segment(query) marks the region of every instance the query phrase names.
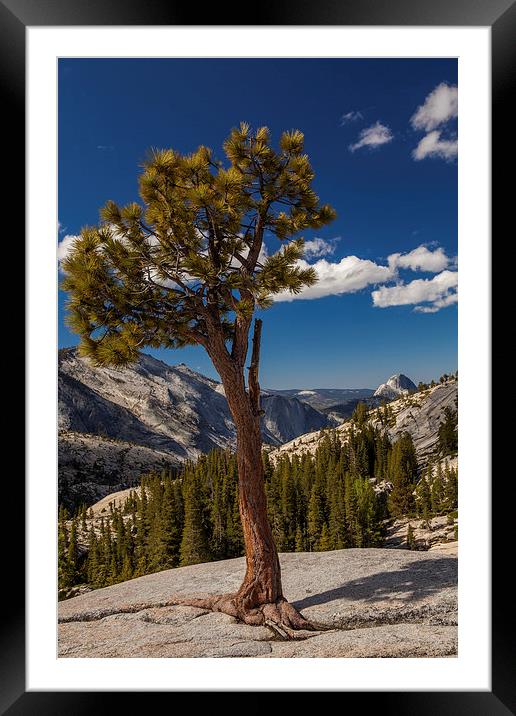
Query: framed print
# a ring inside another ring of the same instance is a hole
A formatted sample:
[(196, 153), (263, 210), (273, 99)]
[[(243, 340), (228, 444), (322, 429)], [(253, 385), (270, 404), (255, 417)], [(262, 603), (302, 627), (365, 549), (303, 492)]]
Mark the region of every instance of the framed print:
[[(27, 347), (26, 599), (19, 593), (4, 631), (2, 707), (7, 714), (86, 712), (119, 691), (344, 691), (401, 713), (509, 713), (516, 705), (511, 666), (511, 634), (500, 598), (504, 567), (491, 560), (503, 539), (492, 513), (503, 492), (491, 487), (490, 303), (491, 221), (510, 205), (501, 172), (494, 173), (491, 195), (491, 138), (509, 137), (505, 110), (514, 60), (514, 3), (393, 3), (388, 10), (373, 3), (284, 4), (235, 21), (209, 10), (201, 26), (186, 8), (130, 3), (91, 4), (2, 2), (3, 88), (9, 108), (9, 145), (26, 151)], [(20, 569), (22, 538), (7, 558)], [(493, 143), (493, 164), (500, 167), (506, 152)], [(23, 215), (18, 181), (12, 204)], [(26, 139), (23, 134), (23, 96), (26, 100)]]

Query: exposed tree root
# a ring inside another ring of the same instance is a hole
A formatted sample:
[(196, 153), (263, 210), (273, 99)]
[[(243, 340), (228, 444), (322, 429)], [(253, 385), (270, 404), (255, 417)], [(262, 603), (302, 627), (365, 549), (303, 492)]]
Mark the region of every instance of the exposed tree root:
[(253, 608), (244, 607), (238, 593), (233, 593), (222, 595), (215, 595), (202, 598), (181, 599), (178, 603), (184, 606), (190, 606), (227, 614), (248, 625), (269, 627), (280, 640), (305, 639), (306, 635), (299, 632), (325, 631), (332, 628), (327, 625), (316, 623), (307, 619), (291, 604), (283, 597), (279, 598), (276, 602), (263, 604)]

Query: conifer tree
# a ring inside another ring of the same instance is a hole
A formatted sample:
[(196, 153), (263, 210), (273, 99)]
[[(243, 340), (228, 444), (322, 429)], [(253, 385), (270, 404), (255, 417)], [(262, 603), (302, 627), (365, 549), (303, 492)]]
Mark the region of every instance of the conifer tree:
[(360, 428), (366, 424), (368, 411), (366, 404), (360, 401), (356, 406), (353, 412), (352, 417), (352, 421)]
[(354, 546), (359, 547), (369, 547), (376, 546), (381, 539), (375, 494), (369, 480), (361, 478), (356, 478), (353, 483), (353, 488), (356, 495), (356, 514), (354, 522)]
[(226, 525), (225, 517), (226, 507), (223, 500), (222, 485), (220, 481), (216, 479), (213, 486), (213, 493), (210, 513), (210, 520), (212, 529), (211, 546), (211, 551), (217, 559), (222, 559), (226, 556), (227, 550), (227, 538), (225, 529)]
[(303, 532), (300, 526), (298, 525), (296, 529), (295, 546), (295, 551), (297, 552), (301, 552), (305, 551), (305, 542), (303, 534)]
[(445, 509), (445, 492), (442, 467), (441, 463), (437, 461), (437, 464), (431, 485), (431, 497), (432, 511), (436, 514), (441, 514)]
[(426, 476), (423, 474), (416, 488), (417, 500), (417, 513), (421, 516), (428, 524), (432, 507), (430, 489), (428, 480)]
[(333, 483), (330, 498), (329, 525), (331, 543), (333, 549), (343, 549), (346, 545), (347, 528), (346, 519), (346, 509), (344, 483), (342, 477), (338, 474)]
[(355, 489), (354, 480), (350, 472), (347, 472), (344, 477), (345, 495), (345, 513), (347, 532), (347, 543), (351, 546), (355, 545), (357, 530), (358, 508), (358, 499)]
[(457, 470), (448, 466), (446, 462), (445, 477), (445, 501), (446, 509), (452, 511), (456, 509), (458, 505), (458, 477)]
[(66, 524), (66, 511), (61, 507), (59, 513), (58, 536), (58, 586), (61, 591), (71, 586), (69, 579), (68, 548), (68, 534)]
[(457, 426), (458, 424), (457, 411), (452, 410), (448, 405), (444, 411), (444, 418), (438, 430), (438, 450), (442, 456), (455, 455), (458, 449), (458, 439)]
[(314, 483), (312, 489), (308, 507), (307, 523), (308, 531), (308, 540), (311, 550), (316, 550), (318, 547), (325, 518), (323, 506), (323, 500), (320, 486), (318, 483)]
[(123, 560), (120, 576), (120, 581), (125, 581), (131, 579), (133, 575), (133, 569), (131, 559), (127, 551), (124, 555)]
[(329, 551), (332, 547), (330, 535), (327, 523), (325, 522), (322, 527), (319, 542), (318, 540), (317, 549), (319, 551)]
[(389, 511), (393, 517), (413, 514), (415, 503), (413, 494), (417, 472), (417, 459), (412, 439), (409, 433), (404, 433), (394, 444), (389, 459), (388, 475), (393, 487), (388, 500)]
[(88, 539), (88, 553), (86, 573), (88, 584), (94, 587), (103, 586), (99, 584), (99, 567), (98, 560), (99, 556), (98, 549), (98, 544), (96, 534), (92, 525), (90, 528)]
[(297, 498), (294, 480), (292, 473), (292, 469), (284, 469), (282, 476), (281, 507), (282, 511), (283, 533), (282, 545), (279, 547), (280, 551), (293, 551), (295, 544), (295, 527), (297, 519)]
[(71, 523), (68, 543), (67, 556), (67, 576), (66, 580), (69, 586), (71, 586), (76, 583), (78, 575), (78, 554), (77, 531), (77, 520), (75, 517)]
[[(237, 594), (212, 600), (205, 606), (237, 614), (242, 620), (255, 622), (267, 604), (268, 620), (290, 628), (307, 627), (307, 623), (283, 597), (278, 557), (267, 518), (261, 445), (258, 371), (262, 320), (256, 318), (247, 390), (244, 376), (250, 330), (255, 309), (270, 307), (275, 294), (285, 291), (295, 293), (316, 281), (315, 269), (298, 264), (304, 253), (300, 231), (322, 227), (336, 217), (333, 208), (321, 204), (311, 185), (314, 175), (307, 156), (303, 152), (304, 137), (298, 130), (282, 134), (278, 151), (272, 147), (267, 127), (253, 131), (243, 122), (224, 142), (227, 164), (217, 161), (204, 145), (187, 157), (171, 149), (151, 151), (139, 180), (141, 202), (120, 207), (112, 200), (103, 207), (99, 226), (84, 228), (65, 261), (63, 289), (69, 292), (69, 324), (81, 336), (80, 351), (99, 365), (123, 365), (136, 361), (143, 346), (177, 348), (195, 343), (204, 347), (220, 376), (236, 428), (240, 507), (247, 563), (246, 577)], [(284, 243), (281, 250), (263, 259), (263, 242), (266, 231)]]
[(184, 498), (185, 511), (184, 522), (184, 526), (180, 550), (180, 565), (182, 566), (195, 564), (209, 561), (210, 557), (206, 530), (203, 520), (203, 511), (198, 492), (195, 488), (195, 484), (191, 479), (185, 491)]

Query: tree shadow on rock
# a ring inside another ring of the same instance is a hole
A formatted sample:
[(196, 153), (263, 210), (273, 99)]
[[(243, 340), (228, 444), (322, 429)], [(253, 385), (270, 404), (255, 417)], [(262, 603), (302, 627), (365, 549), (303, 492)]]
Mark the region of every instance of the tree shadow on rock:
[(340, 587), (306, 597), (293, 603), (298, 610), (343, 599), (372, 603), (393, 599), (409, 602), (419, 601), (427, 597), (457, 585), (457, 560), (446, 558), (436, 558), (408, 563), (402, 569), (395, 571), (381, 572), (343, 583)]

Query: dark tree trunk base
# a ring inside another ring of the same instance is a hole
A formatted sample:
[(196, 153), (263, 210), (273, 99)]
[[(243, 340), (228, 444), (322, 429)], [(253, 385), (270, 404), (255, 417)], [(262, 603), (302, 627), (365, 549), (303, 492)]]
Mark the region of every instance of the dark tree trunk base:
[(272, 629), (276, 636), (282, 640), (303, 639), (306, 635), (301, 634), (302, 631), (325, 631), (330, 628), (326, 625), (318, 624), (308, 620), (291, 604), (283, 597), (272, 603), (266, 603), (254, 608), (245, 608), (240, 601), (238, 593), (221, 595), (215, 595), (204, 598), (187, 598), (177, 602), (183, 606), (190, 606), (217, 612), (221, 612), (229, 615), (248, 625), (259, 626), (267, 626)]

